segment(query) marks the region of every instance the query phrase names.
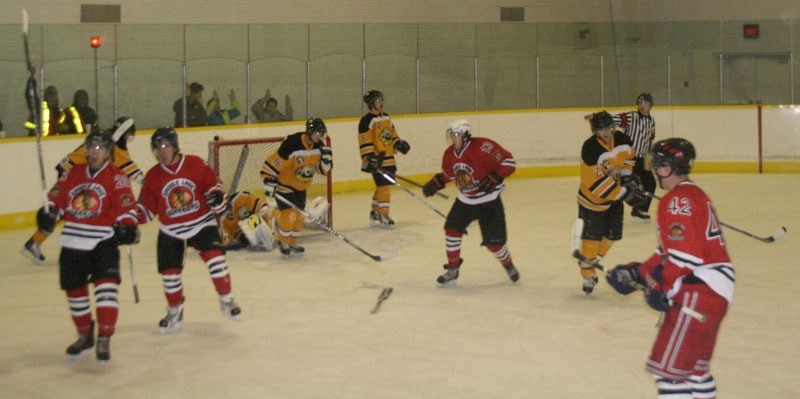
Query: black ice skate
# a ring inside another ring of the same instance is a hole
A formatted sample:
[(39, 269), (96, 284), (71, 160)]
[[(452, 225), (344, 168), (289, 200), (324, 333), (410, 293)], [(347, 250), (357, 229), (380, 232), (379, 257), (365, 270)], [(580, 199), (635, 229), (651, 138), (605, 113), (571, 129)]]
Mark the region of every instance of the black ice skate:
[(394, 228), (395, 222), (392, 218), (387, 215), (381, 215), (373, 209), (370, 213), (370, 225), (375, 227)]
[(583, 282), (582, 289), (584, 293), (588, 296), (592, 293), (595, 286), (598, 282), (598, 277), (596, 276), (592, 276), (594, 277), (585, 278)]
[(92, 321), (90, 326), (90, 330), (85, 334), (79, 335), (78, 339), (66, 349), (66, 352), (69, 357), (75, 357), (79, 356), (86, 351), (94, 347), (95, 342), (94, 339), (94, 321)]
[(23, 249), (21, 251), (22, 254), (37, 264), (41, 264), (45, 261), (45, 257), (41, 251), (38, 245), (30, 238), (24, 245)]
[(110, 336), (99, 336), (97, 340), (96, 355), (96, 359), (102, 363), (106, 362), (110, 360)]
[(174, 307), (168, 306), (166, 316), (159, 321), (160, 332), (163, 334), (172, 332), (176, 331), (180, 328), (182, 324), (183, 314), (183, 304), (185, 300), (185, 296), (181, 301), (180, 305)]
[(513, 263), (506, 266), (503, 266), (511, 281), (516, 283), (519, 279), (520, 276), (518, 271), (514, 265), (513, 266)]
[(233, 295), (227, 295), (223, 296), (220, 296), (219, 300), (222, 313), (229, 319), (238, 321), (240, 319), (240, 315), (241, 311), (239, 306), (234, 300)]

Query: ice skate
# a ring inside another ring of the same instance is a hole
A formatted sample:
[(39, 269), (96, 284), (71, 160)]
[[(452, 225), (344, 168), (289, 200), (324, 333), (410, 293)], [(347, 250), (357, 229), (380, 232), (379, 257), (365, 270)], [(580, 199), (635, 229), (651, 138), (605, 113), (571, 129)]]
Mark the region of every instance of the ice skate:
[(96, 358), (99, 362), (104, 363), (110, 360), (110, 336), (99, 336), (97, 340), (96, 354)]
[(446, 270), (445, 273), (437, 277), (437, 282), (440, 287), (449, 285), (455, 283), (459, 276), (459, 267), (451, 267), (446, 264), (442, 267)]
[(240, 315), (241, 311), (239, 306), (234, 300), (232, 296), (226, 295), (219, 298), (221, 310), (224, 315), (229, 319), (238, 321), (240, 319)]
[(174, 307), (168, 306), (166, 316), (159, 321), (160, 332), (164, 334), (176, 331), (180, 328), (182, 324), (183, 314), (183, 304), (186, 298), (182, 298), (180, 305)]
[(395, 223), (393, 219), (387, 215), (382, 215), (373, 209), (370, 213), (370, 225), (376, 227), (393, 228)]
[(22, 254), (37, 264), (41, 264), (45, 261), (45, 257), (41, 251), (38, 245), (30, 238), (24, 245), (23, 249), (21, 251)]
[(92, 321), (89, 332), (79, 335), (78, 339), (74, 343), (67, 347), (66, 352), (69, 357), (78, 357), (86, 351), (94, 347), (94, 321)]
[(279, 248), (282, 255), (286, 257), (300, 257), (304, 256), (304, 247), (300, 246), (291, 245), (287, 243), (279, 243)]
[(598, 282), (598, 278), (597, 276), (593, 276), (584, 279), (582, 287), (583, 292), (588, 296), (592, 293), (595, 286)]
[(637, 210), (633, 210), (631, 213), (631, 221), (637, 223), (642, 223), (644, 224), (649, 223), (651, 217), (650, 216), (647, 212)]
[(513, 266), (513, 263), (506, 266), (503, 266), (511, 281), (515, 283), (518, 281), (520, 276), (518, 271), (514, 265)]

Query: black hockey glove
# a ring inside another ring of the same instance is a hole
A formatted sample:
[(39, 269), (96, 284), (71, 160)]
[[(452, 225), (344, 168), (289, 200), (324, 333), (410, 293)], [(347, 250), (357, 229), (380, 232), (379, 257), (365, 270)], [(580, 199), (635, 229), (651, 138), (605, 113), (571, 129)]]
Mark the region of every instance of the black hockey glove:
[(445, 187), (446, 181), (442, 173), (438, 173), (429, 180), (423, 187), (423, 194), (427, 197), (433, 196), (436, 192)]
[(265, 194), (267, 197), (272, 198), (274, 197), (277, 190), (279, 184), (277, 180), (269, 178), (265, 178), (263, 182), (264, 182), (264, 186)]
[(622, 175), (621, 180), (622, 186), (625, 188), (626, 192), (622, 198), (624, 202), (625, 202), (632, 207), (637, 207), (643, 205), (647, 198), (640, 180), (639, 176), (631, 174), (632, 175)]
[(139, 242), (140, 234), (138, 227), (139, 226), (121, 223), (117, 223), (113, 226), (114, 232), (114, 237), (116, 241), (119, 245), (128, 245), (135, 244)]
[(617, 265), (616, 267), (606, 274), (607, 282), (619, 293), (623, 295), (627, 295), (637, 290), (637, 288), (644, 286), (644, 281), (639, 274), (638, 270), (640, 265), (640, 262), (632, 262), (625, 265)]
[(320, 162), (323, 167), (329, 170), (332, 168), (332, 152), (331, 148), (326, 146), (322, 146), (320, 149), (321, 154), (321, 158)]
[(410, 144), (406, 141), (402, 139), (398, 138), (394, 143), (394, 149), (399, 152), (405, 155), (406, 154), (410, 151)]
[(375, 173), (382, 168), (382, 164), (383, 158), (380, 156), (372, 154), (368, 154), (366, 157), (362, 158), (362, 165), (361, 170), (368, 173)]
[(48, 235), (54, 231), (56, 223), (58, 219), (58, 212), (53, 203), (48, 206), (49, 209), (46, 213), (44, 207), (40, 207), (37, 213), (36, 218), (37, 224), (37, 228)]
[(214, 187), (205, 194), (207, 204), (213, 210), (215, 214), (220, 214), (224, 212), (227, 206), (227, 200), (224, 191), (218, 187)]
[(490, 173), (480, 180), (478, 187), (480, 190), (486, 193), (490, 193), (494, 191), (499, 184), (502, 183), (503, 179), (502, 177), (498, 175), (495, 171), (491, 171)]

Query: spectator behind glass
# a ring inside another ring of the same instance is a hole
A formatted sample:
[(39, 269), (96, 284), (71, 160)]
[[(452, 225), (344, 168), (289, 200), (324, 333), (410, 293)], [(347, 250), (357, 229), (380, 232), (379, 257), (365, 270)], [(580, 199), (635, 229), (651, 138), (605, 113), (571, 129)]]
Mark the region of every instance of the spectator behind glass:
[(270, 122), (289, 121), (293, 120), (293, 110), (291, 104), (291, 97), (287, 94), (285, 98), (285, 114), (281, 113), (277, 108), (278, 104), (277, 100), (271, 96), (271, 90), (267, 89), (264, 96), (256, 101), (251, 108), (256, 122)]
[[(204, 88), (202, 84), (194, 82), (187, 86), (186, 96), (175, 101), (173, 108), (175, 115), (175, 127), (186, 127), (207, 126), (207, 116), (205, 108), (202, 103), (202, 95)], [(186, 109), (186, 123), (184, 126), (184, 100)]]
[(212, 98), (207, 102), (208, 124), (209, 126), (216, 125), (226, 125), (231, 123), (231, 121), (240, 115), (240, 106), (235, 97), (235, 92), (232, 88), (229, 93), (230, 109), (221, 109), (219, 96), (218, 92), (214, 89)]
[(96, 129), (98, 118), (95, 110), (89, 106), (89, 96), (86, 90), (80, 89), (74, 93), (73, 104), (65, 111), (66, 115), (66, 122), (68, 126), (67, 133), (74, 134), (78, 133), (83, 134), (89, 133)]

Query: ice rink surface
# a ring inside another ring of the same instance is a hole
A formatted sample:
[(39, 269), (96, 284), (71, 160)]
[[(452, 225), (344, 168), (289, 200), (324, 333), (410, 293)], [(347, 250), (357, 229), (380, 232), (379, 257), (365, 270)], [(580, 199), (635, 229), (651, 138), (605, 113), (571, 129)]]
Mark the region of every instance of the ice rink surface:
[[(461, 276), (454, 287), (437, 288), (435, 282), (445, 260), (442, 218), (402, 190), (394, 189), (391, 214), (398, 224), (392, 231), (367, 226), (371, 193), (341, 194), (334, 197), (334, 228), (366, 250), (376, 254), (399, 253), (392, 259), (377, 263), (330, 234), (319, 233), (302, 238), (306, 257), (286, 260), (276, 252), (228, 252), (233, 287), (243, 314), (237, 323), (223, 317), (206, 268), (194, 250), (188, 251), (184, 274), (186, 302), (183, 329), (172, 334), (160, 335), (157, 324), (165, 311), (165, 301), (155, 263), (156, 224), (142, 227), (142, 242), (132, 249), (142, 302), (134, 304), (126, 252), (122, 247), (123, 280), (120, 290), (120, 318), (111, 343), (112, 360), (102, 366), (90, 355), (68, 360), (63, 351), (76, 337), (64, 294), (58, 287), (58, 240), (54, 237), (44, 244), (45, 265), (35, 266), (18, 252), (32, 231), (0, 232), (0, 247), (6, 255), (0, 274), (0, 327), (0, 398), (432, 398), (656, 398), (652, 377), (643, 370), (659, 319), (638, 294), (620, 297), (602, 280), (590, 298), (583, 295), (576, 261), (570, 257), (570, 236), (577, 209), (575, 199), (579, 178), (509, 179), (504, 197), (509, 227), (509, 248), (522, 279), (513, 285), (492, 255), (481, 246), (478, 226), (473, 225), (463, 243)], [(726, 229), (725, 235), (736, 270), (737, 283), (734, 302), (723, 325), (711, 366), (720, 398), (800, 398), (800, 301), (798, 295), (800, 232), (800, 178), (796, 175), (708, 175), (693, 177), (712, 196), (722, 221), (764, 237), (785, 225), (790, 233), (770, 245)], [(631, 224), (626, 213), (624, 237), (602, 262), (608, 266), (646, 258), (655, 247), (655, 224)], [(383, 287), (395, 289), (376, 314), (370, 314)], [(431, 196), (428, 201), (446, 214), (452, 201)], [(452, 186), (444, 192), (454, 197)]]

